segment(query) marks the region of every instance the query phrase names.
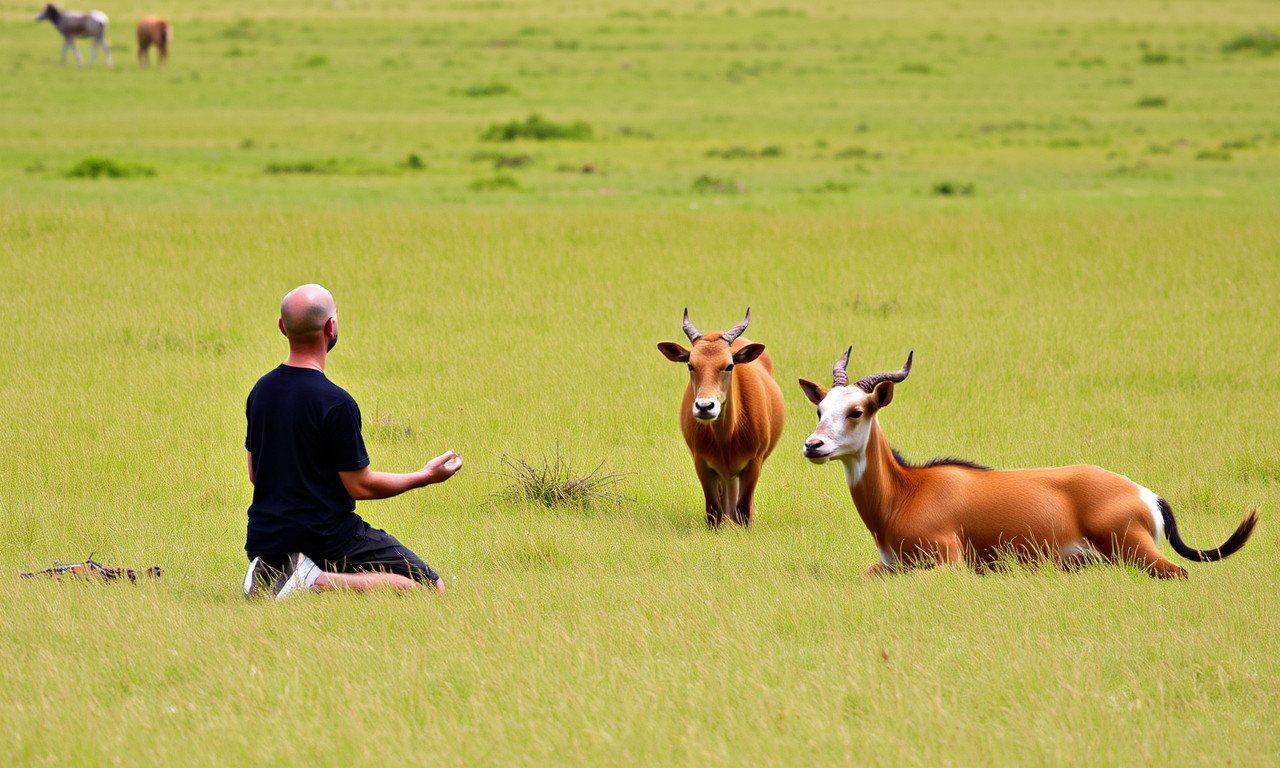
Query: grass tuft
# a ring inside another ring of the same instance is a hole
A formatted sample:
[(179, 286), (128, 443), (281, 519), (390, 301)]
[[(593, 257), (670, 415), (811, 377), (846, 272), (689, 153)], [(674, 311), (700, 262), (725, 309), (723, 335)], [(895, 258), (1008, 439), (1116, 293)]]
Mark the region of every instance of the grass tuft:
[(1167, 106), (1167, 99), (1162, 96), (1143, 96), (1134, 104), (1140, 108), (1162, 108)]
[(119, 179), (153, 177), (157, 174), (154, 167), (136, 162), (120, 161), (107, 157), (97, 156), (86, 156), (66, 172), (66, 176), (73, 178), (108, 178)]
[(398, 164), (400, 168), (408, 170), (423, 170), (427, 167), (425, 161), (417, 153), (410, 153), (403, 161)]
[(1222, 53), (1252, 52), (1268, 56), (1280, 51), (1280, 36), (1275, 31), (1264, 28), (1260, 28), (1251, 32), (1240, 34), (1222, 44), (1221, 49)]
[(939, 196), (973, 196), (976, 191), (976, 187), (974, 183), (970, 182), (956, 182), (948, 180), (944, 180), (934, 184), (932, 188), (932, 194)]
[(583, 141), (592, 139), (592, 128), (588, 123), (581, 121), (566, 123), (559, 123), (545, 119), (535, 112), (523, 121), (517, 120), (491, 124), (481, 137), (482, 141), (512, 141), (522, 139), (542, 141), (551, 140), (576, 140)]
[(696, 178), (691, 186), (693, 191), (702, 194), (736, 194), (747, 191), (745, 187), (731, 178), (718, 177), (707, 174), (703, 174)]
[(475, 84), (454, 91), (455, 94), (473, 98), (482, 98), (506, 95), (514, 93), (514, 89), (508, 84), (498, 81)]
[(544, 455), (537, 466), (523, 459), (503, 455), (499, 457), (504, 469), (496, 472), (508, 481), (506, 487), (497, 492), (498, 497), (511, 502), (532, 502), (547, 508), (594, 508), (606, 502), (628, 501), (628, 498), (616, 492), (617, 485), (628, 474), (603, 471), (603, 460), (588, 472), (577, 471), (565, 458), (557, 445), (553, 456)]
[(521, 187), (519, 180), (508, 174), (499, 173), (489, 177), (477, 178), (470, 183), (469, 188), (474, 191), (492, 191), (519, 190)]
[(291, 162), (277, 162), (269, 163), (264, 169), (264, 173), (276, 175), (303, 174), (329, 174), (338, 172), (338, 162), (332, 159), (318, 161), (314, 160)]

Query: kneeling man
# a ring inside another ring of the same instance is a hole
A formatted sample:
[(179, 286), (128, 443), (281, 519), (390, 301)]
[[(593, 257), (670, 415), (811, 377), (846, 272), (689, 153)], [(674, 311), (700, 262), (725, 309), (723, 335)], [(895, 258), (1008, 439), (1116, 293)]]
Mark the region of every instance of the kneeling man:
[(303, 590), (396, 588), (409, 591), (426, 585), (443, 594), (444, 582), (424, 561), (387, 532), (370, 527), (355, 512), (355, 499), (385, 499), (415, 488), (447, 480), (461, 468), (463, 459), (451, 450), (432, 460), (417, 472), (398, 474), (372, 471), (362, 437), (360, 411), (353, 398), (323, 375), (327, 356), (337, 342), (337, 311), (332, 295), (320, 285), (310, 284), (295, 288), (283, 298), (278, 326), (290, 343), (287, 361), (258, 380), (248, 398), (246, 410), (249, 481), (254, 484), (253, 504), (249, 507), (246, 551), (251, 561), (244, 583), (246, 597), (270, 591), (278, 599)]

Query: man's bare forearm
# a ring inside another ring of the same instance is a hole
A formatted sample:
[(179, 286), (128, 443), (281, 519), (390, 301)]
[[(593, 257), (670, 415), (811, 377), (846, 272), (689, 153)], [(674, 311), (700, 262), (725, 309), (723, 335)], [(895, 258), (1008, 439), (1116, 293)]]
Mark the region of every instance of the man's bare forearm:
[(449, 451), (427, 463), (422, 469), (411, 473), (399, 473), (377, 472), (366, 466), (359, 470), (338, 473), (349, 495), (356, 500), (371, 500), (389, 498), (413, 489), (447, 480), (462, 467), (462, 459), (456, 453)]
[(391, 473), (370, 470), (361, 474), (356, 489), (359, 493), (351, 493), (352, 488), (347, 488), (353, 499), (360, 500), (373, 500), (393, 497), (410, 490), (430, 484), (430, 478), (422, 471), (407, 473)]

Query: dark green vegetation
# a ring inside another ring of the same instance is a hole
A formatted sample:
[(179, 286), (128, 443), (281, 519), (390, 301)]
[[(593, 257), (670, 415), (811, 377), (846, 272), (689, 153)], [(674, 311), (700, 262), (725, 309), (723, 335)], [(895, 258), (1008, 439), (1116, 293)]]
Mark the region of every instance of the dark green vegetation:
[[(1280, 709), (1280, 449), (1273, 410), (1280, 399), (1280, 125), (1275, 109), (1280, 8), (1262, 2), (791, 4), (631, 3), (550, 6), (509, 2), (219, 4), (176, 10), (172, 66), (140, 71), (126, 48), (141, 3), (110, 4), (116, 68), (60, 68), (57, 37), (26, 3), (0, 0), (0, 461), (0, 567), (9, 574), (96, 553), (106, 562), (167, 568), (159, 584), (104, 588), (0, 580), (0, 761), (6, 764), (253, 765), (1272, 765), (1280, 755), (1274, 713)], [(912, 348), (916, 366), (881, 419), (893, 445), (913, 460), (952, 454), (1002, 468), (1098, 462), (1169, 498), (1192, 546), (1219, 544), (1250, 506), (1262, 514), (1256, 538), (1225, 563), (1192, 565), (1188, 583), (1155, 583), (1131, 569), (1024, 570), (988, 577), (945, 570), (868, 583), (859, 574), (877, 556), (834, 467), (811, 467), (799, 455), (814, 418), (794, 380), (822, 380), (849, 343), (855, 375), (897, 367)], [(419, 550), (449, 581), (444, 599), (336, 596), (251, 606), (238, 599), (248, 487), (242, 446), (244, 398), (253, 381), (284, 355), (274, 316), (284, 291), (310, 279), (330, 285), (341, 307), (342, 337), (328, 373), (359, 399), (375, 468), (407, 470), (450, 447), (468, 462), (454, 481), (360, 510)], [(764, 469), (754, 529), (710, 532), (675, 414), (688, 373), (658, 355), (654, 342), (679, 339), (684, 305), (704, 330), (735, 322), (752, 305), (750, 337), (768, 345), (789, 411), (781, 445)]]

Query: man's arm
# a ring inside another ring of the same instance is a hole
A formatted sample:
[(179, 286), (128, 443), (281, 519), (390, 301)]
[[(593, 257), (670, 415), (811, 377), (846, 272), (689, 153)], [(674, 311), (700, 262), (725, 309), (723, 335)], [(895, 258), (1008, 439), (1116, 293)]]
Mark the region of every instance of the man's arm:
[(420, 470), (410, 473), (391, 473), (374, 471), (367, 466), (359, 470), (339, 473), (348, 494), (355, 500), (368, 500), (389, 498), (426, 485), (443, 482), (451, 477), (462, 467), (463, 461), (455, 452), (449, 451), (430, 461)]
[(251, 452), (247, 451), (248, 473), (251, 484), (255, 484), (255, 476), (253, 462), (253, 457)]

